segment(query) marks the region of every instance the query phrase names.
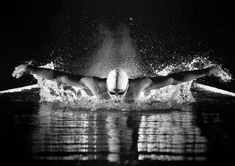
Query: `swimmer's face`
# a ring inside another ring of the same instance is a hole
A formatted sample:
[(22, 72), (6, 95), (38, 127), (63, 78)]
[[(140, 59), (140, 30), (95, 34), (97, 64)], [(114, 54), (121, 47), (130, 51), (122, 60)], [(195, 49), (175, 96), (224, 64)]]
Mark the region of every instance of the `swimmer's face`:
[(112, 70), (109, 74), (106, 81), (107, 85), (108, 93), (111, 95), (122, 95), (126, 92), (128, 85), (128, 78), (127, 74), (124, 70), (120, 69), (118, 70)]

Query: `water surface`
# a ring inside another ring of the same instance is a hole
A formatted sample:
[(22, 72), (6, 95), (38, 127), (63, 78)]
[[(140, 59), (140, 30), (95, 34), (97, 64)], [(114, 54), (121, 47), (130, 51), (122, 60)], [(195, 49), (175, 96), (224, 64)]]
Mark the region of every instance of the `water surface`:
[[(203, 102), (207, 94), (196, 103), (185, 105), (179, 108), (166, 109), (136, 110), (127, 110), (123, 111), (119, 110), (107, 109), (92, 110), (79, 108), (73, 108), (54, 102), (38, 102), (36, 97), (27, 99), (22, 92), (16, 97), (6, 98), (8, 97), (1, 98), (2, 113), (1, 120), (1, 157), (9, 163), (35, 164), (62, 165), (66, 164), (77, 165), (98, 164), (102, 165), (125, 164), (135, 165), (152, 164), (170, 165), (179, 164), (198, 165), (211, 163), (214, 164), (233, 165), (234, 161), (232, 145), (234, 136), (233, 133), (234, 119), (233, 121), (234, 102), (234, 98), (210, 98), (207, 102)], [(213, 99), (213, 103), (207, 103)]]

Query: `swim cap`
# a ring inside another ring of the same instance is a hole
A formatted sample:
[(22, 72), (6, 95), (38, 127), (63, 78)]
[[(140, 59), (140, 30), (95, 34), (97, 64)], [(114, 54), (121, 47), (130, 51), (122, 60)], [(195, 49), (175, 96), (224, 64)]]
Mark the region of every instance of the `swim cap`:
[(115, 93), (124, 93), (126, 91), (128, 84), (128, 76), (126, 72), (122, 69), (118, 69), (120, 70), (113, 70), (109, 73), (106, 81), (108, 90), (110, 91), (108, 92)]

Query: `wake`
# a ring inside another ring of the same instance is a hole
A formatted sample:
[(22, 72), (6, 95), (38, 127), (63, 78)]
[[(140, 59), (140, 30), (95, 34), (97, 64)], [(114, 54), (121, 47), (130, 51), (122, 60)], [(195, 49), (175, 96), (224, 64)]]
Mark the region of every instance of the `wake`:
[[(139, 99), (133, 103), (125, 103), (125, 96), (117, 97), (113, 96), (108, 100), (100, 100), (92, 96), (87, 95), (85, 91), (81, 89), (75, 87), (71, 87), (59, 85), (55, 82), (48, 80), (43, 79), (34, 75), (38, 82), (40, 89), (40, 100), (50, 102), (58, 102), (71, 105), (69, 106), (77, 106), (85, 108), (93, 109), (105, 108), (129, 109), (131, 108), (136, 109), (141, 106), (145, 105), (145, 107), (156, 105), (159, 108), (173, 107), (177, 107), (177, 105), (187, 104), (196, 102), (192, 94), (191, 89), (193, 81), (191, 81), (176, 85), (169, 85), (169, 86), (154, 90), (151, 90), (149, 94), (142, 93)], [(173, 72), (188, 70), (192, 70), (204, 68), (215, 64), (204, 58), (198, 57), (189, 62), (184, 62), (179, 65), (169, 65), (165, 67), (160, 70), (156, 70), (156, 75), (166, 75)], [(219, 77), (221, 81), (227, 82), (232, 79), (231, 74), (224, 70), (221, 70)], [(42, 67), (53, 69), (55, 68), (55, 64), (51, 63)], [(200, 68), (196, 66), (202, 66)], [(222, 93), (220, 90), (218, 93)], [(206, 89), (210, 90), (209, 88)], [(212, 90), (216, 91), (215, 89)]]
[[(39, 88), (40, 102), (51, 102), (56, 103), (60, 105), (78, 108), (92, 109), (93, 110), (102, 109), (135, 110), (139, 110), (156, 108), (160, 109), (177, 108), (181, 108), (183, 104), (188, 104), (193, 103), (196, 101), (193, 96), (191, 90), (192, 85), (194, 81), (191, 81), (176, 85), (169, 85), (169, 86), (154, 90), (151, 90), (149, 94), (142, 93), (137, 101), (128, 104), (125, 100), (125, 96), (118, 97), (114, 96), (110, 96), (111, 98), (107, 100), (100, 100), (93, 96), (89, 96), (84, 90), (74, 87), (70, 87), (62, 85), (52, 81), (44, 79), (36, 75), (32, 75), (37, 79), (37, 84), (24, 87), (1, 91), (0, 90), (0, 94), (9, 93), (21, 92), (27, 89), (30, 90), (30, 89)], [(204, 58), (198, 57), (189, 62), (184, 62), (179, 65), (175, 64), (175, 65), (172, 64), (155, 71), (155, 75), (166, 75), (170, 73), (179, 71), (200, 69), (206, 67), (213, 65), (210, 61)], [(196, 84), (197, 87), (205, 90), (226, 95), (235, 96), (235, 93), (230, 92), (219, 89), (201, 84)], [(232, 78), (228, 71), (222, 69), (219, 77), (221, 81), (227, 82), (231, 80)], [(57, 66), (53, 63), (51, 63), (41, 67), (53, 69)], [(200, 68), (196, 66), (202, 66)], [(197, 64), (200, 63), (200, 65)]]

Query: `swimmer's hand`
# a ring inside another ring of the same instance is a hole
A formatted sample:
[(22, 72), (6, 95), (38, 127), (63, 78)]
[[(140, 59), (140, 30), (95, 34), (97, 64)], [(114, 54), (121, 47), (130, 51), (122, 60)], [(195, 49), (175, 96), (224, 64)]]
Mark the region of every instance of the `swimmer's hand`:
[(18, 79), (19, 78), (25, 73), (27, 72), (28, 64), (23, 64), (21, 65), (17, 66), (19, 67), (15, 67), (15, 69), (12, 74), (12, 76)]
[(213, 66), (209, 68), (209, 70), (208, 75), (211, 76), (220, 77), (220, 76), (222, 69), (218, 66)]

